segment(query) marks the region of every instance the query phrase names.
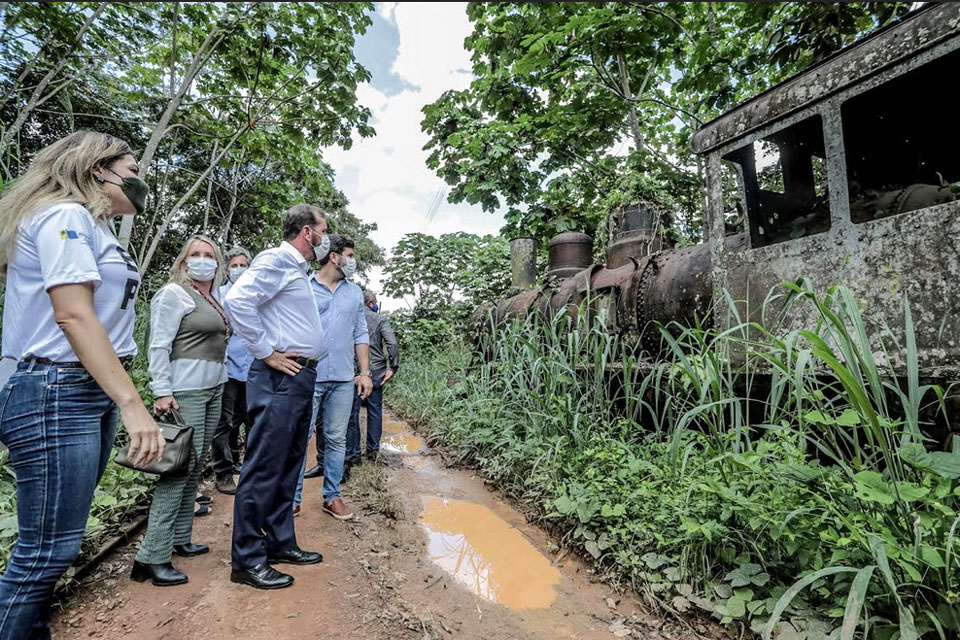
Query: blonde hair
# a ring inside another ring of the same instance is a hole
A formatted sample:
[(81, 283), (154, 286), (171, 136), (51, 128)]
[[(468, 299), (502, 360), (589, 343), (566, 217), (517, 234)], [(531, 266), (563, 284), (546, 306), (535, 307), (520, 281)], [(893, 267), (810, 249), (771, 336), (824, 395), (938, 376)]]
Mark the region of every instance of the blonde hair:
[(222, 254), (217, 244), (207, 236), (199, 235), (194, 235), (187, 239), (176, 258), (170, 270), (169, 283), (175, 283), (188, 288), (192, 286), (193, 280), (188, 276), (185, 264), (191, 244), (195, 241), (201, 241), (208, 244), (212, 247), (217, 265), (217, 271), (213, 278), (212, 283), (216, 284), (222, 280), (224, 275), (224, 262)]
[(101, 186), (95, 181), (91, 170), (96, 167), (106, 167), (125, 155), (132, 155), (133, 151), (126, 142), (111, 135), (87, 130), (78, 130), (51, 144), (39, 151), (26, 171), (5, 190), (0, 198), (0, 270), (5, 271), (15, 245), (17, 233), (22, 223), (35, 213), (49, 205), (60, 202), (75, 202), (81, 204), (96, 218), (105, 219), (111, 214), (111, 204)]

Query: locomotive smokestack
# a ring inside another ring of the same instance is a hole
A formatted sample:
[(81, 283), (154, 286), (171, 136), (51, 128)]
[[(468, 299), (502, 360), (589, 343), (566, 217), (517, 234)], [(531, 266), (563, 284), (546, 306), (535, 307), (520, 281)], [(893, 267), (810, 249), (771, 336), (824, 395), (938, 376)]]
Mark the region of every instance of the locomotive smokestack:
[(550, 242), (548, 246), (548, 270), (547, 277), (561, 280), (571, 277), (591, 265), (592, 261), (592, 238), (586, 234), (575, 232), (567, 232), (556, 235)]
[(535, 239), (531, 237), (517, 237), (510, 240), (511, 268), (511, 279), (514, 290), (519, 292), (534, 288), (537, 274), (536, 263), (536, 253), (537, 247)]
[(658, 224), (659, 216), (655, 207), (647, 203), (640, 203), (624, 207), (613, 213), (610, 218), (610, 238), (607, 255), (607, 267), (613, 269), (628, 263), (631, 258), (639, 258), (659, 252), (665, 248), (658, 234)]

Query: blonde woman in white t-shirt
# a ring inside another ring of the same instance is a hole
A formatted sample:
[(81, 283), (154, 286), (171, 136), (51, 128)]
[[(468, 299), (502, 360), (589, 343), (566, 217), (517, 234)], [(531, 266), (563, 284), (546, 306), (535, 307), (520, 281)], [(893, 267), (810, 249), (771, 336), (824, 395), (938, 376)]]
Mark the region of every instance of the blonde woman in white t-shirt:
[(137, 581), (151, 580), (156, 586), (170, 586), (187, 582), (187, 575), (172, 566), (172, 555), (191, 557), (209, 552), (208, 546), (192, 542), (194, 511), (193, 507), (199, 479), (220, 416), (223, 388), (227, 378), (225, 359), (230, 328), (225, 312), (216, 298), (213, 283), (219, 281), (223, 271), (223, 260), (219, 249), (211, 239), (199, 235), (188, 238), (170, 270), (170, 281), (156, 293), (151, 302), (150, 337), (148, 356), (151, 389), (156, 397), (154, 408), (160, 413), (178, 409), (185, 423), (194, 428), (193, 443), (196, 455), (186, 473), (171, 477), (161, 477), (154, 489), (147, 529), (134, 563), (131, 578)]
[(0, 582), (0, 640), (49, 637), (49, 602), (58, 579), (71, 566), (79, 551), (95, 488), (107, 464), (115, 437), (118, 410), (131, 441), (131, 453), (136, 464), (146, 464), (162, 457), (163, 438), (126, 371), (137, 351), (133, 338), (135, 296), (141, 280), (136, 264), (118, 243), (107, 221), (114, 216), (141, 213), (148, 188), (138, 176), (139, 168), (128, 144), (114, 137), (91, 131), (77, 131), (39, 151), (28, 170), (0, 197), (0, 268), (6, 272), (2, 335), (2, 356), (18, 362), (16, 371), (0, 391), (0, 439), (7, 448), (17, 477), (19, 537)]

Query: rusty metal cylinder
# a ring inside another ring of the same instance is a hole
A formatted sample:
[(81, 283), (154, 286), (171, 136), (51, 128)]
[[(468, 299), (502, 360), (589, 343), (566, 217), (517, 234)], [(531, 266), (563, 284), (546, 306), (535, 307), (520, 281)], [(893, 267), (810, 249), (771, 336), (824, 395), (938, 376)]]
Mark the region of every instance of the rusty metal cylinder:
[(607, 267), (613, 269), (620, 267), (630, 262), (630, 258), (639, 258), (659, 252), (664, 248), (661, 240), (657, 233), (659, 220), (659, 214), (653, 206), (644, 203), (625, 206), (610, 215), (610, 235), (607, 256)]
[(529, 237), (518, 237), (510, 240), (511, 270), (511, 282), (515, 290), (520, 291), (528, 290), (534, 287), (537, 275), (536, 262), (536, 256), (537, 246), (535, 238)]
[(588, 235), (576, 232), (567, 232), (556, 235), (550, 242), (548, 246), (548, 267), (547, 278), (563, 280), (572, 276), (590, 266), (592, 262), (592, 253), (593, 249), (592, 238)]

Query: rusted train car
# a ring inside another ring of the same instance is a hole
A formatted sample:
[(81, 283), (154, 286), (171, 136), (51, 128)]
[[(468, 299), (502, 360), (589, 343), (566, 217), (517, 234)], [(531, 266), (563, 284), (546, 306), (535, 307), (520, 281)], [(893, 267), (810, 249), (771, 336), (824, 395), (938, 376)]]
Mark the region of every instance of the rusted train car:
[[(655, 212), (646, 206), (630, 207), (613, 215), (605, 265), (592, 264), (592, 238), (580, 233), (562, 233), (549, 242), (548, 283), (535, 287), (534, 247), (531, 239), (516, 239), (512, 244), (514, 285), (521, 292), (477, 311), (500, 320), (538, 308), (545, 312), (579, 304), (590, 290), (594, 310), (612, 330), (639, 344), (660, 339), (652, 323), (711, 316), (722, 323), (724, 310), (710, 310), (714, 293), (725, 288), (742, 307), (743, 317), (754, 318), (772, 287), (804, 277), (821, 293), (836, 283), (850, 287), (859, 300), (865, 320), (879, 337), (881, 328), (903, 329), (903, 299), (908, 298), (912, 307), (920, 365), (927, 376), (945, 382), (960, 380), (960, 203), (960, 133), (948, 87), (960, 69), (960, 3), (940, 3), (930, 5), (840, 51), (702, 127), (692, 138), (692, 149), (706, 159), (708, 242), (677, 250), (662, 246), (653, 232)], [(876, 351), (889, 375), (905, 374), (905, 354), (888, 344)], [(787, 319), (791, 328), (811, 327), (816, 319), (796, 312)]]

